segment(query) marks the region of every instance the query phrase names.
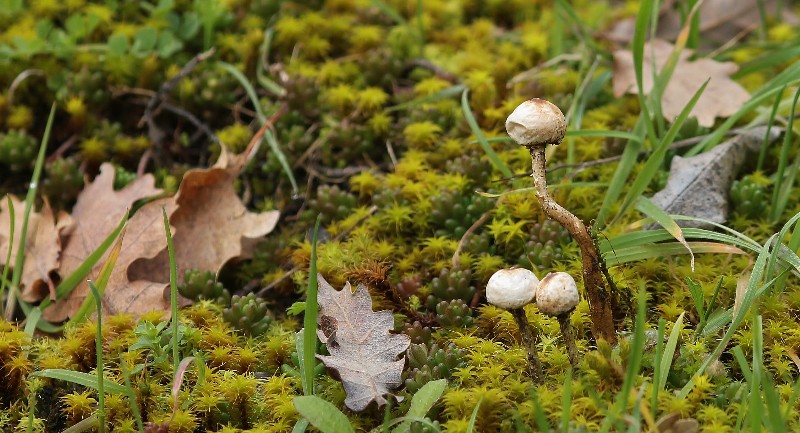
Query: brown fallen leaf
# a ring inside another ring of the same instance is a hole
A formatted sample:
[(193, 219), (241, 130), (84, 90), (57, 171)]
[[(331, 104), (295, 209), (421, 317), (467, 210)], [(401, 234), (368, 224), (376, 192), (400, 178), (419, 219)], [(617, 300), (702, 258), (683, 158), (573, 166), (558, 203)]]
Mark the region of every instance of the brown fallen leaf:
[[(696, 156), (684, 158), (676, 155), (672, 161), (666, 187), (652, 196), (652, 202), (668, 213), (696, 217), (719, 223), (725, 223), (729, 210), (728, 195), (732, 182), (745, 160), (748, 154), (756, 152), (762, 144), (766, 133), (766, 127), (758, 127), (741, 134), (726, 142), (720, 144), (708, 151)], [(679, 225), (686, 227), (695, 227), (710, 228), (711, 225), (693, 221), (678, 221)], [(770, 132), (770, 141), (774, 141), (780, 134), (779, 128), (773, 128)]]
[[(701, 47), (713, 48), (754, 31), (761, 23), (758, 0), (706, 0), (700, 5), (699, 16), (699, 29), (701, 37)], [(685, 6), (674, 0), (663, 1), (659, 10), (658, 27), (656, 33), (657, 38), (668, 40), (674, 40), (678, 35), (683, 25), (685, 12), (680, 9)], [(635, 28), (635, 18), (628, 18), (617, 22), (601, 36), (616, 43), (624, 45), (631, 41)], [(786, 23), (794, 26), (800, 22), (792, 10), (784, 5), (781, 14), (781, 19)], [(769, 17), (774, 17), (781, 2), (777, 0), (763, 0), (765, 9)]]
[[(61, 250), (60, 232), (65, 226), (56, 224), (54, 216), (48, 202), (46, 200), (40, 212), (32, 211), (29, 217), (24, 253), (23, 270), (20, 281), (21, 291), (20, 298), (26, 301), (40, 300), (48, 293), (54, 297), (54, 287), (49, 277), (49, 273), (58, 269)], [(10, 210), (4, 197), (0, 202), (0, 265), (5, 265), (11, 238), (10, 227)], [(19, 247), (19, 240), (21, 239), (25, 202), (10, 195), (13, 204), (15, 217), (15, 230), (10, 263), (14, 263)]]
[[(730, 79), (730, 75), (737, 70), (738, 66), (731, 62), (722, 63), (709, 59), (688, 60), (693, 51), (685, 49), (680, 55), (673, 74), (665, 90), (661, 101), (664, 117), (670, 121), (677, 117), (704, 82), (710, 78), (708, 85), (691, 112), (701, 126), (712, 127), (716, 117), (727, 117), (732, 115), (745, 103), (750, 99), (750, 95), (742, 86)], [(627, 50), (618, 50), (614, 52), (613, 85), (615, 96), (619, 97), (626, 93), (633, 94), (638, 93), (632, 52)], [(652, 63), (660, 71), (674, 49), (673, 45), (663, 40), (657, 39), (645, 44), (643, 64), (643, 92), (649, 95), (653, 87), (653, 76)]]
[(353, 411), (362, 411), (374, 400), (379, 406), (386, 403), (385, 395), (401, 384), (401, 377), (405, 361), (397, 357), (410, 346), (410, 338), (403, 334), (391, 334), (394, 324), (393, 313), (388, 310), (372, 312), (372, 300), (366, 287), (360, 284), (354, 293), (348, 281), (340, 292), (336, 290), (319, 274), (318, 281), (319, 323), (318, 337), (327, 346), (330, 356), (316, 355), (329, 368), (337, 372), (347, 393), (345, 405)]
[[(218, 271), (230, 260), (251, 257), (257, 239), (271, 232), (277, 224), (279, 211), (270, 211), (257, 214), (248, 211), (235, 192), (234, 181), (247, 161), (245, 155), (231, 155), (224, 151), (214, 168), (191, 170), (185, 174), (176, 196), (155, 200), (144, 205), (129, 219), (121, 251), (103, 296), (104, 311), (111, 314), (124, 312), (138, 314), (153, 310), (169, 311), (169, 265), (162, 210), (166, 210), (169, 218), (175, 246), (177, 266), (179, 270), (194, 268)], [(126, 200), (119, 196), (124, 190), (117, 192), (112, 190), (113, 167), (104, 167), (95, 182), (87, 187), (92, 197), (80, 195), (73, 216), (79, 223), (66, 248), (76, 239), (80, 242), (78, 252), (74, 256), (76, 264), (82, 262), (118, 223), (124, 212), (136, 199), (146, 197), (160, 191), (143, 187), (152, 184), (152, 176), (137, 180), (128, 187), (143, 194), (136, 195), (128, 191)], [(75, 313), (88, 294), (88, 286), (84, 284), (78, 287), (65, 298), (46, 310), (44, 317), (52, 321), (63, 320)], [(97, 239), (86, 242), (80, 241), (85, 236), (78, 228), (88, 226), (98, 227)], [(96, 225), (93, 217), (84, 210), (99, 206), (96, 202), (104, 204), (92, 214), (99, 218), (111, 214), (106, 223)]]
[[(101, 166), (99, 175), (79, 195), (72, 213), (73, 226), (64, 246), (59, 274), (64, 278), (77, 269), (86, 259), (118, 225), (125, 212), (138, 200), (158, 195), (163, 191), (154, 187), (154, 178), (149, 174), (138, 178), (119, 191), (113, 189), (114, 167), (108, 162)], [(42, 313), (45, 320), (58, 322), (66, 319), (76, 311), (89, 293), (88, 283), (81, 283), (67, 297), (56, 302)], [(150, 238), (137, 227), (129, 227), (122, 251), (114, 269), (114, 274), (125, 271), (125, 257), (130, 255), (145, 254), (155, 255), (160, 249), (153, 251), (133, 247), (131, 244), (138, 244), (140, 239)], [(90, 273), (88, 278), (96, 278), (104, 260), (103, 258)], [(133, 226), (134, 221), (142, 219), (146, 216), (136, 216), (143, 213), (145, 206), (134, 215), (128, 225)], [(108, 285), (104, 299), (104, 305), (111, 291), (125, 289)], [(163, 240), (163, 224), (153, 224), (152, 231), (158, 231), (158, 226)]]
[[(235, 192), (234, 181), (245, 164), (240, 155), (229, 157), (224, 153), (214, 168), (191, 170), (185, 174), (175, 199), (177, 209), (170, 217), (170, 223), (174, 228), (173, 237), (175, 245), (176, 261), (180, 270), (192, 268), (210, 270), (217, 272), (230, 260), (251, 257), (255, 247), (255, 240), (271, 232), (277, 224), (280, 213), (276, 211), (269, 211), (258, 214), (248, 211)], [(164, 250), (155, 258), (135, 262), (129, 271), (130, 280), (144, 279), (165, 282), (169, 281), (168, 253)]]

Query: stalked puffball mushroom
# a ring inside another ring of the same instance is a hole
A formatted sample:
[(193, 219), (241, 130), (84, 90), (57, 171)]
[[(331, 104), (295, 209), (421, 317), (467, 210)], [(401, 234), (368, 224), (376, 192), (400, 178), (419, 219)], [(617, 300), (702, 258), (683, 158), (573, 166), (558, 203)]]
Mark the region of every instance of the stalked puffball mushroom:
[(489, 303), (493, 305), (506, 310), (511, 313), (519, 329), (522, 343), (527, 352), (528, 366), (528, 373), (535, 381), (541, 377), (542, 367), (537, 352), (538, 335), (526, 318), (523, 307), (536, 299), (539, 280), (533, 272), (525, 268), (513, 267), (498, 270), (490, 278), (486, 287), (486, 296)]
[(582, 257), (584, 285), (587, 292), (592, 322), (592, 331), (595, 337), (606, 339), (611, 345), (617, 341), (612, 312), (615, 300), (606, 289), (601, 269), (601, 257), (586, 226), (580, 219), (560, 205), (552, 198), (547, 189), (545, 151), (548, 144), (557, 145), (562, 142), (566, 132), (566, 119), (558, 107), (546, 100), (535, 98), (524, 102), (511, 113), (506, 122), (507, 132), (516, 142), (528, 148), (532, 159), (532, 176), (538, 200), (547, 216), (561, 224), (579, 244)]
[(558, 321), (567, 349), (569, 361), (574, 369), (578, 366), (578, 351), (569, 319), (570, 314), (579, 303), (580, 297), (576, 282), (570, 274), (562, 272), (549, 273), (542, 279), (537, 290), (537, 305), (540, 312), (546, 315), (555, 317)]

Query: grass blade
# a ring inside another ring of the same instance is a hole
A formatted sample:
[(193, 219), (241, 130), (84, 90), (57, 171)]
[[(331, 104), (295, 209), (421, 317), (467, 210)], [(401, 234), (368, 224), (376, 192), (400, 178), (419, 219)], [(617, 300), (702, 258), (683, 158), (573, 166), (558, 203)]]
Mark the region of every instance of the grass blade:
[[(767, 260), (770, 253), (770, 247), (775, 241), (777, 235), (773, 235), (764, 245), (756, 260), (740, 307), (733, 316), (729, 327), (716, 347), (698, 369), (695, 374), (682, 389), (678, 396), (684, 399), (694, 385), (694, 379), (703, 373), (713, 360), (717, 359), (744, 319), (751, 306), (759, 294), (763, 292), (773, 281), (761, 286), (759, 291), (758, 286), (763, 278), (766, 270)], [(795, 223), (800, 217), (800, 213), (798, 213), (784, 225), (789, 226)]]
[(470, 417), (470, 419), (467, 428), (466, 433), (473, 433), (474, 431), (478, 413), (482, 402), (483, 397), (481, 397), (477, 403)]
[[(234, 66), (225, 62), (216, 62), (219, 67), (232, 75), (236, 78), (245, 90), (253, 105), (256, 112), (256, 117), (260, 126), (264, 126), (268, 122), (264, 114), (256, 91), (245, 75)], [(297, 195), (298, 191), (297, 183), (292, 170), (287, 158), (270, 130), (265, 130), (264, 137), (280, 164), (291, 184), (293, 189), (293, 194)]]
[[(81, 264), (77, 269), (60, 283), (55, 290), (57, 299), (61, 299), (68, 294), (81, 283), (118, 237), (122, 231), (128, 219), (129, 212), (126, 212), (123, 216), (118, 225), (88, 257)], [(53, 302), (48, 298), (44, 298), (38, 307), (43, 310)]]
[(52, 103), (51, 109), (40, 145), (35, 163), (33, 172), (25, 200), (25, 205), (21, 224), (20, 239), (18, 239), (18, 245), (17, 254), (14, 263), (11, 283), (6, 305), (5, 316), (7, 320), (10, 320), (12, 315), (17, 292), (21, 278), (24, 261), (25, 248), (27, 237), (27, 233), (29, 220), (37, 193), (47, 147), (55, 117), (56, 108), (56, 104)]
[[(429, 95), (424, 96), (396, 105), (387, 108), (385, 111), (390, 112), (404, 110), (416, 106), (435, 102), (457, 96), (463, 92), (466, 88), (464, 84), (459, 84), (444, 89)], [(511, 141), (511, 139), (505, 136), (503, 141)]]
[(636, 178), (624, 199), (615, 219), (617, 219), (624, 214), (644, 192), (651, 181), (659, 171), (662, 165), (667, 152), (672, 142), (687, 119), (691, 111), (708, 85), (709, 80), (706, 80), (703, 85), (699, 88), (677, 117), (667, 132), (655, 148), (653, 152)]
[[(97, 390), (98, 380), (96, 376), (86, 373), (63, 369), (46, 369), (31, 373), (32, 376), (44, 377), (61, 380), (77, 384)], [(103, 387), (107, 393), (120, 394), (125, 394), (128, 390), (123, 386), (104, 378), (103, 381)]]
[(88, 284), (95, 300), (97, 316), (95, 344), (96, 356), (96, 369), (97, 379), (96, 383), (98, 394), (98, 408), (97, 412), (98, 424), (98, 432), (105, 433), (105, 395), (104, 384), (105, 380), (103, 370), (104, 370), (103, 347), (102, 320), (102, 295), (93, 281), (89, 280)]
[(306, 293), (306, 300), (304, 316), (303, 345), (303, 369), (305, 381), (303, 384), (304, 395), (309, 396), (314, 393), (314, 372), (316, 360), (317, 346), (317, 319), (319, 306), (317, 298), (318, 286), (317, 261), (317, 247), (318, 235), (321, 222), (321, 215), (318, 215), (315, 225), (312, 237), (312, 246), (309, 271), (309, 277)]
[[(104, 264), (99, 273), (96, 284), (102, 299), (107, 284), (119, 255), (121, 251), (122, 245), (126, 230), (124, 227), (119, 235)], [(67, 323), (82, 323), (89, 315), (89, 311), (95, 308), (96, 301), (94, 297), (86, 297), (76, 313)]]
[(118, 363), (125, 382), (125, 394), (128, 398), (129, 405), (136, 421), (139, 433), (144, 433), (144, 428), (142, 419), (133, 389), (131, 383), (129, 370), (128, 370), (126, 361), (121, 356)]
[(489, 159), (498, 171), (499, 170), (504, 177), (509, 178), (513, 177), (513, 174), (510, 170), (491, 147), (480, 128), (472, 112), (468, 102), (468, 94), (469, 90), (465, 89), (462, 94), (461, 103), (463, 113), (470, 128)]
[(8, 249), (6, 258), (4, 262), (5, 263), (0, 281), (0, 300), (2, 300), (7, 286), (7, 282), (8, 272), (11, 266), (10, 265), (14, 242), (15, 226), (15, 209), (9, 193), (6, 196), (10, 221), (10, 225), (9, 229), (10, 237), (8, 241)]
[(800, 87), (794, 95), (787, 127), (785, 132), (775, 175), (775, 179), (773, 193), (770, 208), (770, 220), (773, 224), (778, 222), (786, 207), (791, 196), (792, 188), (798, 169), (798, 163), (800, 163), (800, 157), (796, 157), (795, 161), (792, 168), (785, 177), (786, 170), (793, 139), (793, 128), (796, 105), (800, 96)]
[(172, 330), (171, 341), (173, 360), (173, 372), (177, 374), (179, 366), (179, 347), (178, 324), (179, 319), (178, 310), (177, 272), (174, 243), (171, 233), (169, 219), (165, 208), (162, 207), (162, 212), (168, 251), (169, 261), (170, 300), (171, 302), (171, 326)]
[(683, 234), (681, 227), (664, 211), (653, 203), (651, 200), (644, 196), (640, 196), (637, 200), (636, 209), (640, 211), (657, 222), (680, 243), (685, 246), (691, 257), (691, 268), (694, 272), (695, 262), (695, 258), (693, 253)]
[(658, 383), (654, 384), (658, 387), (654, 392), (658, 392), (664, 389), (672, 363), (680, 334), (684, 326), (683, 321), (686, 312), (682, 312), (674, 324), (663, 353), (659, 361), (659, 365), (660, 375)]

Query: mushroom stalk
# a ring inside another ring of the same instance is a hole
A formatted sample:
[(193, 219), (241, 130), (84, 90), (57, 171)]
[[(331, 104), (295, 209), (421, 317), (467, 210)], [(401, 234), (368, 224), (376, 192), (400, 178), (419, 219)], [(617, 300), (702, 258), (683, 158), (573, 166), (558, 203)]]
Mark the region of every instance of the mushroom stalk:
[(542, 365), (537, 353), (538, 335), (529, 323), (525, 314), (524, 309), (520, 307), (507, 310), (512, 314), (519, 329), (521, 338), (521, 342), (527, 353), (528, 369), (528, 374), (534, 382), (538, 382), (542, 376)]
[(575, 338), (569, 319), (569, 313), (558, 315), (557, 319), (559, 323), (561, 332), (565, 341), (565, 345), (567, 349), (568, 357), (570, 363), (573, 369), (576, 369), (579, 363), (579, 354)]
[(606, 288), (602, 273), (600, 254), (595, 245), (592, 238), (583, 222), (576, 216), (560, 205), (554, 200), (547, 189), (546, 172), (545, 143), (527, 146), (530, 152), (532, 161), (532, 176), (538, 200), (547, 216), (561, 224), (578, 243), (581, 251), (584, 286), (589, 304), (592, 321), (592, 334), (597, 338), (602, 338), (613, 345), (617, 341), (611, 305), (612, 301)]

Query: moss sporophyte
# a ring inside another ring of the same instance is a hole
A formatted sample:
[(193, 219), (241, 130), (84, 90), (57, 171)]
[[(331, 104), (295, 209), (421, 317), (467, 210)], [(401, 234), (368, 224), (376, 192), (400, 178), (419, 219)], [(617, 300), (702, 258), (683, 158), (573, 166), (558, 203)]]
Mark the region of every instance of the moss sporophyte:
[(529, 150), (532, 161), (532, 175), (538, 200), (547, 216), (561, 224), (579, 244), (582, 260), (584, 285), (589, 303), (592, 322), (592, 332), (595, 338), (602, 338), (613, 344), (617, 341), (613, 318), (613, 295), (607, 289), (603, 278), (600, 252), (595, 245), (591, 235), (582, 221), (555, 201), (547, 190), (545, 149), (548, 144), (557, 145), (562, 142), (566, 132), (566, 119), (558, 107), (546, 100), (535, 98), (522, 103), (511, 113), (506, 121), (506, 131), (519, 144), (524, 146)]

